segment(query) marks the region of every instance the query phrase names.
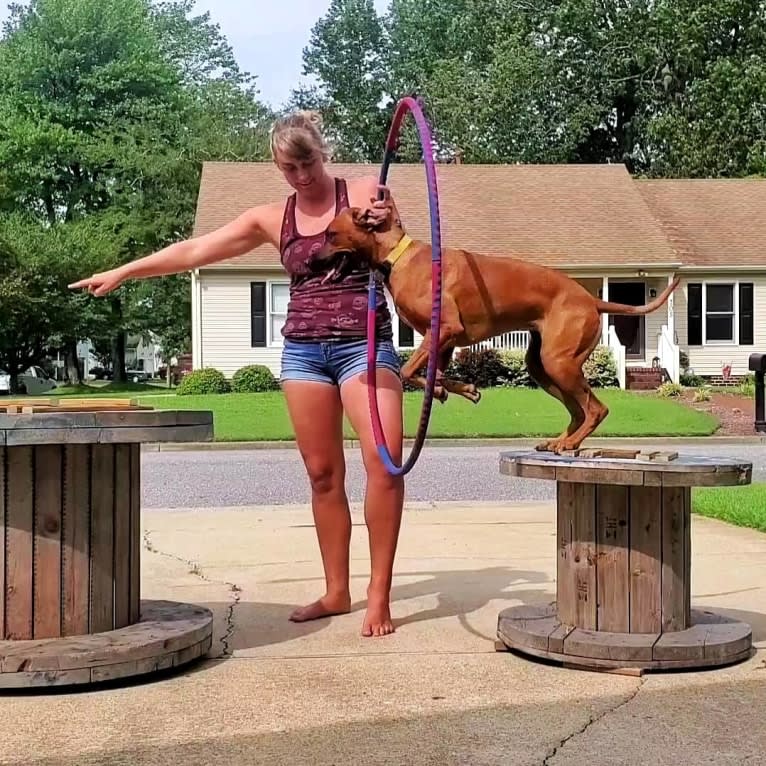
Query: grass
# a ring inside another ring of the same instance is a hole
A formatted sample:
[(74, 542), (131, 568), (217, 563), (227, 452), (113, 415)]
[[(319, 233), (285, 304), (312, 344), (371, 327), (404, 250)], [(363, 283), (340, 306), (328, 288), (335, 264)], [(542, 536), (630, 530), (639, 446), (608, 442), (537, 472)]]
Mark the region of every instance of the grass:
[[(526, 389), (490, 389), (484, 391), (482, 401), (476, 405), (453, 395), (445, 405), (434, 403), (428, 433), (431, 438), (461, 437), (466, 438), (518, 437), (539, 438), (558, 435), (568, 422), (568, 415), (563, 406), (542, 391)], [(215, 435), (216, 441), (282, 441), (294, 438), (281, 392), (180, 397), (172, 396), (151, 396), (145, 391), (141, 402), (160, 409), (205, 409), (214, 412)], [(718, 421), (708, 413), (699, 412), (671, 400), (633, 394), (618, 390), (606, 390), (599, 393), (611, 411), (607, 419), (596, 432), (596, 436), (704, 436), (715, 433)], [(410, 437), (416, 434), (423, 396), (419, 391), (405, 394), (405, 433)], [(347, 422), (344, 430), (348, 438), (353, 438), (355, 434)]]
[(766, 483), (756, 483), (739, 487), (715, 488), (697, 488), (693, 490), (692, 499), (692, 510), (699, 515), (716, 519), (738, 526), (751, 528), (766, 533)]
[(156, 396), (160, 394), (173, 394), (175, 389), (168, 389), (164, 382), (138, 383), (127, 382), (119, 383), (106, 381), (102, 382), (94, 382), (77, 386), (60, 386), (44, 394), (41, 398), (91, 397), (95, 398), (130, 397)]

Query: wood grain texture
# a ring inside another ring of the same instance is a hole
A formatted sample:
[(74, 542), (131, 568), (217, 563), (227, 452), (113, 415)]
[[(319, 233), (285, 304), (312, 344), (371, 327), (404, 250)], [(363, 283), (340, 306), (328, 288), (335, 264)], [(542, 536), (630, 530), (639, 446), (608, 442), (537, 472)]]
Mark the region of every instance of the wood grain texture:
[(598, 600), (597, 629), (615, 632), (629, 632), (630, 626), (629, 524), (629, 487), (605, 485), (601, 484), (597, 488), (597, 588)]
[(209, 609), (194, 605), (165, 601), (149, 601), (142, 604), (142, 621), (117, 630), (74, 637), (43, 640), (0, 642), (0, 688), (16, 688), (86, 684), (150, 673), (166, 668), (177, 667), (205, 655), (212, 644), (213, 615)]

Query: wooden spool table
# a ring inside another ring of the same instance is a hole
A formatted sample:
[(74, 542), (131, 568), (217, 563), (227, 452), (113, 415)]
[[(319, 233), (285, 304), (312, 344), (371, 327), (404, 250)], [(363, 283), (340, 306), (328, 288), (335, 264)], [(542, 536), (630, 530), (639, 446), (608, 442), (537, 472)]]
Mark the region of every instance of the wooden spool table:
[(140, 600), (141, 498), (140, 447), (143, 442), (211, 441), (212, 437), (212, 412), (159, 411), (116, 400), (64, 400), (30, 404), (30, 400), (0, 403), (0, 610), (0, 688), (67, 686), (135, 676), (181, 665), (204, 655), (212, 643), (212, 614), (207, 608), (168, 601)]
[(641, 672), (648, 670), (723, 666), (749, 657), (752, 650), (751, 626), (691, 607), (691, 486), (740, 486), (751, 482), (752, 464), (733, 460), (633, 451), (580, 451), (576, 456), (539, 452), (502, 452), (499, 471), (510, 476), (557, 481), (557, 598), (554, 604), (514, 606), (501, 612), (498, 619), (498, 649), (511, 648), (527, 654), (559, 661), (568, 666)]

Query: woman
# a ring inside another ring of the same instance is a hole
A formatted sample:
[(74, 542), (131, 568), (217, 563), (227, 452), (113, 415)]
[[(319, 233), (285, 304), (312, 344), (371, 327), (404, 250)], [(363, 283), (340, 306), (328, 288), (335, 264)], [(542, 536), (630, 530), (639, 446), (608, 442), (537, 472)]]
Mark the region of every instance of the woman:
[[(390, 611), (392, 573), (402, 513), (404, 489), (402, 477), (391, 477), (378, 457), (371, 427), (367, 397), (366, 352), (367, 272), (356, 270), (332, 280), (312, 266), (312, 256), (322, 245), (327, 225), (344, 206), (370, 208), (384, 220), (389, 205), (397, 211), (385, 188), (386, 201), (376, 202), (379, 188), (376, 177), (347, 180), (335, 178), (326, 171), (330, 153), (322, 135), (319, 114), (300, 111), (276, 122), (271, 133), (272, 158), (294, 192), (287, 199), (253, 208), (214, 232), (175, 244), (113, 270), (96, 274), (70, 286), (87, 288), (95, 297), (104, 295), (128, 279), (145, 278), (184, 272), (237, 256), (269, 242), (280, 250), (282, 263), (291, 278), (290, 301), (283, 331), (284, 346), (280, 379), (297, 442), (310, 482), (313, 513), (326, 580), (326, 593), (316, 601), (295, 611), (289, 619), (300, 622), (350, 612), (349, 563), (351, 520), (344, 484), (343, 415), (347, 417), (359, 437), (367, 479), (364, 510), (369, 535), (371, 570), (362, 636), (382, 636), (394, 632)], [(391, 318), (381, 289), (377, 311), (377, 383), (381, 421), (393, 459), (400, 463), (402, 450), (402, 393), (398, 356), (392, 341)]]

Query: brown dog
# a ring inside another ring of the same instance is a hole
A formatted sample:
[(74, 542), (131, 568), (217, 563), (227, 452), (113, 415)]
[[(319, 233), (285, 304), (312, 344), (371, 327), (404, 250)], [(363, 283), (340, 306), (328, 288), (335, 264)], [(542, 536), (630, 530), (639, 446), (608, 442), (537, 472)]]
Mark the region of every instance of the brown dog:
[[(444, 402), (451, 391), (477, 403), (481, 396), (473, 384), (443, 378), (456, 347), (468, 346), (514, 330), (530, 330), (526, 362), (530, 374), (545, 391), (563, 403), (572, 418), (567, 430), (557, 438), (539, 445), (537, 449), (559, 453), (577, 448), (608, 415), (608, 408), (596, 398), (581, 369), (601, 339), (601, 314), (644, 315), (661, 308), (680, 281), (677, 277), (654, 301), (640, 307), (605, 302), (592, 296), (583, 286), (559, 271), (510, 257), (478, 254), (459, 249), (442, 248), (442, 311), (435, 397)], [(427, 380), (416, 373), (427, 364), (430, 347), (432, 249), (428, 243), (411, 240), (390, 216), (381, 224), (357, 207), (342, 211), (328, 226), (326, 244), (317, 257), (323, 264), (331, 261), (365, 263), (383, 272), (399, 315), (424, 337), (422, 343), (402, 367), (401, 378), (423, 388)]]

